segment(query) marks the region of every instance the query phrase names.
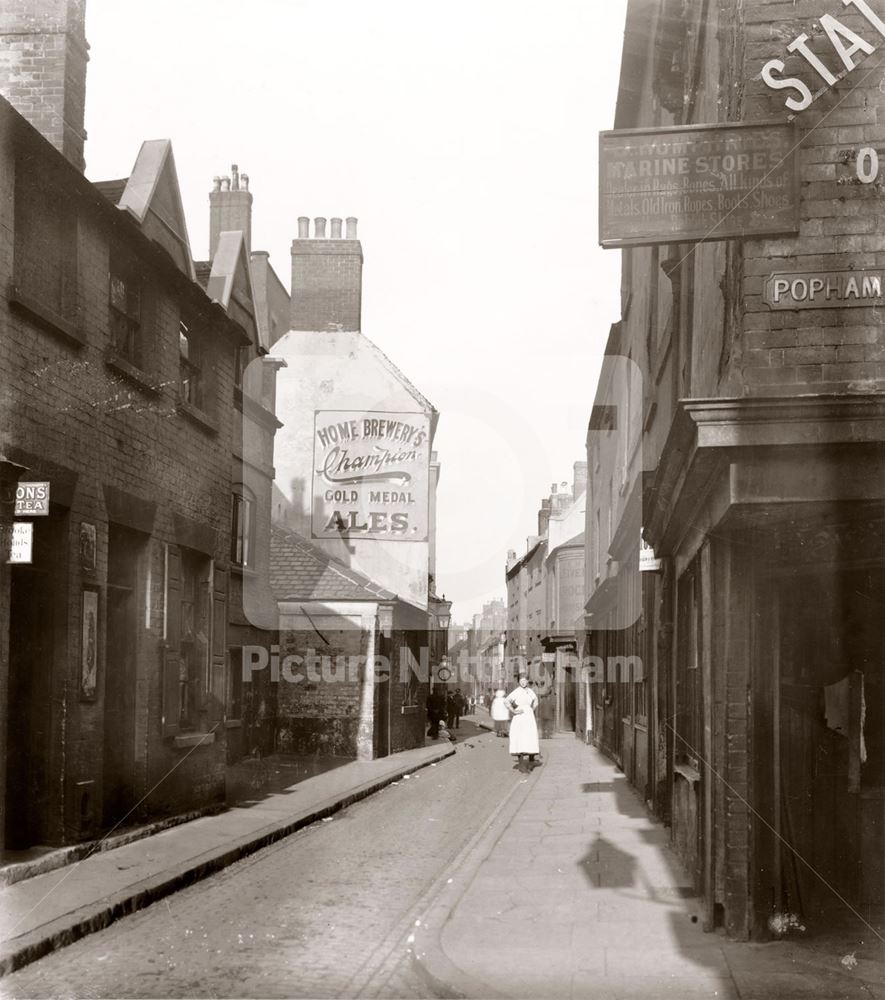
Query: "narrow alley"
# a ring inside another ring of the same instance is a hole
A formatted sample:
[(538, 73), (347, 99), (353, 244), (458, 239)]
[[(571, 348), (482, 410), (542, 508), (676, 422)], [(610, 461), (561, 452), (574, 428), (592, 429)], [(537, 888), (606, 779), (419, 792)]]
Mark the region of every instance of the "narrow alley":
[(839, 955), (801, 943), (745, 944), (702, 932), (697, 899), (668, 845), (669, 831), (655, 822), (617, 769), (593, 749), (569, 737), (542, 741), (542, 764), (527, 776), (515, 770), (505, 742), (488, 733), (460, 741), (453, 757), (417, 772), (335, 815), (7, 977), (0, 985), (4, 997), (196, 996), (201, 997), (551, 997), (617, 1000), (636, 997), (823, 998), (885, 997), (880, 952), (859, 950), (853, 968), (844, 968)]

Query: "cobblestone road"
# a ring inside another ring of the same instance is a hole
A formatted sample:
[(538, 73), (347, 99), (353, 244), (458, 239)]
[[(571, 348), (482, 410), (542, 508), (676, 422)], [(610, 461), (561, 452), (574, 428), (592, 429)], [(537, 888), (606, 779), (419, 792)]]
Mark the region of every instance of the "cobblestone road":
[(250, 997), (445, 996), (445, 987), (428, 981), (407, 951), (407, 937), (429, 888), (445, 880), (453, 861), (522, 777), (513, 768), (504, 743), (485, 733), (461, 744), (455, 757), (421, 772), (314, 826), (2, 980), (0, 988), (4, 997)]

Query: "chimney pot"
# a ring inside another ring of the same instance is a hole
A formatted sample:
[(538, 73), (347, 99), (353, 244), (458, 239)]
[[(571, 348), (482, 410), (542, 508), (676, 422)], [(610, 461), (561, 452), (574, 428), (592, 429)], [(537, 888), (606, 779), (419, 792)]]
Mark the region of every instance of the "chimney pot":
[(213, 179), (213, 191), (218, 192), (221, 190), (221, 177), (216, 175)]
[(231, 170), (232, 186), (231, 190), (239, 190), (239, 173), (237, 164), (232, 164)]
[(309, 227), (310, 221), (309, 217), (299, 217), (297, 221), (298, 223), (298, 239), (309, 239)]
[(244, 172), (241, 176), (241, 185), (242, 189), (248, 191), (249, 189), (249, 175)]
[(223, 177), (221, 181), (222, 191), (229, 191), (231, 184), (231, 179), (228, 177)]
[(342, 233), (342, 219), (334, 216), (331, 220), (331, 232), (330, 234), (332, 239), (341, 239)]
[(353, 240), (357, 239), (357, 226), (358, 220), (354, 217), (348, 217), (346, 220), (346, 239)]
[(326, 218), (324, 217), (315, 217), (314, 221), (315, 231), (315, 238), (325, 238)]

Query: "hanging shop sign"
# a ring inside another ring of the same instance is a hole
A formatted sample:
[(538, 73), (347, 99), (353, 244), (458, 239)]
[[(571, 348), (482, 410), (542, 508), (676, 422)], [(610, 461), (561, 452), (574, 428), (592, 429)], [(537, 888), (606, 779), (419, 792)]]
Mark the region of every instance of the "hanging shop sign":
[[(9, 557), (7, 561), (10, 564), (31, 564), (33, 560), (33, 522), (17, 522), (11, 525), (0, 525), (0, 538), (4, 551), (9, 544)], [(7, 540), (11, 533), (11, 541)]]
[(384, 540), (426, 541), (428, 537), (430, 437), (430, 423), (427, 414), (398, 412), (316, 411), (314, 430), (314, 466), (312, 502), (312, 535), (316, 538), (358, 538)]
[(766, 281), (763, 287), (763, 300), (772, 310), (791, 310), (815, 308), (842, 308), (854, 306), (885, 306), (885, 269), (866, 270), (853, 270), (787, 273), (773, 273)]
[(662, 560), (656, 557), (653, 548), (640, 536), (639, 572), (659, 572), (662, 568)]
[(799, 189), (796, 158), (797, 137), (793, 126), (780, 123), (754, 123), (611, 131), (600, 133), (600, 245), (609, 248), (798, 233), (799, 229)]
[[(860, 62), (856, 58), (857, 54), (869, 55), (875, 52), (885, 36), (885, 22), (866, 0), (841, 0), (845, 7), (862, 15), (866, 22), (860, 35), (828, 12), (817, 19), (818, 31), (801, 33), (786, 46), (787, 53), (794, 53), (804, 61), (803, 71), (806, 80), (799, 76), (784, 77), (785, 63), (782, 59), (770, 59), (762, 68), (761, 79), (770, 90), (788, 92), (784, 104), (792, 111), (800, 113), (840, 80), (853, 71)], [(827, 43), (815, 42), (817, 53), (810, 47), (810, 32), (817, 36), (826, 35)], [(830, 64), (839, 71), (838, 75), (821, 57), (825, 53)], [(885, 15), (881, 0), (876, 1), (881, 14)], [(838, 65), (833, 58), (834, 54), (838, 59)], [(814, 91), (806, 79), (813, 85)]]
[(16, 516), (45, 516), (49, 514), (50, 482), (21, 482), (16, 486), (15, 507), (14, 512)]

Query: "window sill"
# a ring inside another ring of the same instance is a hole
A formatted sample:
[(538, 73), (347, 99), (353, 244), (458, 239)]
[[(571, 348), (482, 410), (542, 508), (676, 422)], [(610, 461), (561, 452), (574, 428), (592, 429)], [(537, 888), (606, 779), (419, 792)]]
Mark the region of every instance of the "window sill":
[(230, 565), (230, 572), (235, 575), (243, 577), (245, 579), (258, 579), (259, 575), (258, 571), (250, 567), (232, 563)]
[(14, 285), (11, 292), (10, 303), (20, 311), (24, 313), (49, 332), (58, 335), (72, 345), (78, 347), (86, 346), (86, 339), (78, 326), (61, 316), (53, 310), (27, 295), (19, 287)]
[(236, 729), (241, 728), (243, 723), (241, 719), (230, 719), (225, 721), (224, 725), (226, 729)]
[(115, 371), (147, 392), (158, 394), (160, 390), (154, 378), (118, 354), (112, 348), (105, 351), (105, 365)]
[(189, 748), (203, 745), (207, 746), (215, 743), (215, 732), (189, 732), (176, 735), (173, 739), (173, 745), (177, 748)]
[(412, 715), (420, 713), (420, 706), (416, 705), (402, 705), (401, 708), (401, 715)]
[(190, 403), (180, 399), (177, 404), (178, 413), (179, 412), (206, 432), (213, 435), (217, 435), (219, 431), (218, 425), (207, 413)]

